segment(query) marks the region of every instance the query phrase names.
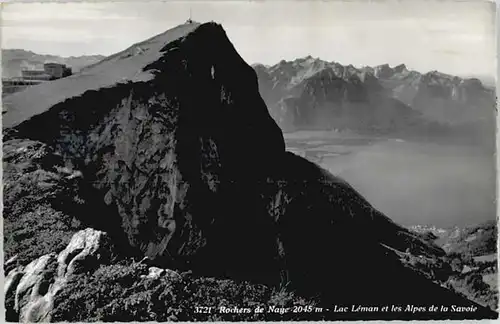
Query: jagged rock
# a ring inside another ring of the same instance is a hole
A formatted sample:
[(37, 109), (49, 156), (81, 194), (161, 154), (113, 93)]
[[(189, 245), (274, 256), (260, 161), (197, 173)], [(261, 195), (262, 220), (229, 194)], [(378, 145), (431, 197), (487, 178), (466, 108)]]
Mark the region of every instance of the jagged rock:
[(15, 309), (15, 300), (16, 290), (17, 286), (23, 275), (23, 267), (21, 266), (10, 271), (5, 278), (4, 285), (4, 292), (5, 302), (4, 304), (6, 312), (5, 315), (5, 320), (10, 322), (13, 321), (17, 321), (19, 317)]
[(22, 277), (24, 273), (23, 271), (23, 267), (17, 267), (9, 272), (5, 278), (4, 287), (4, 295), (7, 296), (13, 291), (14, 291)]
[(16, 254), (5, 262), (3, 268), (4, 268), (4, 272), (6, 275), (17, 266), (18, 255)]
[(48, 321), (53, 295), (49, 290), (54, 282), (56, 275), (57, 255), (54, 253), (43, 256), (27, 265), (23, 272), (23, 275), (16, 288), (15, 303), (14, 308), (18, 313), (20, 322), (33, 322)]
[(98, 266), (107, 262), (113, 250), (106, 233), (88, 228), (75, 234), (65, 250), (58, 254), (54, 253), (47, 254), (33, 261), (23, 268), (16, 268), (7, 275), (4, 293), (7, 300), (15, 290), (15, 297), (13, 309), (17, 314), (20, 322), (41, 322), (50, 321), (50, 313), (53, 308), (54, 298), (58, 291), (62, 289), (70, 276), (85, 271), (93, 270)]
[(149, 269), (149, 273), (146, 275), (141, 275), (141, 278), (146, 278), (155, 280), (163, 276), (166, 276), (178, 279), (179, 278), (181, 278), (181, 275), (175, 271), (168, 269), (164, 269), (156, 267), (150, 267)]
[(8, 265), (12, 263), (16, 260), (18, 256), (16, 255), (14, 255), (14, 256), (7, 260), (4, 265)]
[(98, 265), (109, 261), (110, 257), (113, 252), (112, 247), (112, 243), (107, 233), (88, 228), (75, 234), (72, 238), (66, 249), (61, 252), (58, 257), (58, 262), (59, 266), (58, 271), (58, 276), (61, 277), (79, 273), (93, 269)]
[(152, 279), (156, 279), (160, 277), (165, 274), (165, 269), (161, 269), (156, 267), (150, 267), (149, 270), (149, 274), (145, 277)]

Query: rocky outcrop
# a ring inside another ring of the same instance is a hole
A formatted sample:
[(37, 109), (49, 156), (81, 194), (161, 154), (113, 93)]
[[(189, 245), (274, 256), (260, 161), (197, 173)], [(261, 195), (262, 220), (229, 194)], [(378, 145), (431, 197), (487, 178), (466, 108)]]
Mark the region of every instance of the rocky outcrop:
[[(272, 161), (284, 152), (284, 141), (281, 132), (267, 112), (266, 106), (259, 95), (257, 81), (254, 72), (237, 54), (220, 26), (207, 23), (159, 47), (157, 41), (149, 41), (157, 46), (155, 55), (144, 45), (146, 55), (151, 55), (156, 61), (140, 62), (139, 72), (155, 75), (149, 82), (132, 82), (94, 92), (90, 91), (53, 106), (45, 112), (23, 122), (13, 128), (15, 136), (36, 138), (52, 146), (81, 171), (85, 182), (93, 184), (106, 204), (113, 207), (123, 220), (115, 228), (123, 228), (132, 247), (157, 260), (180, 267), (195, 262), (194, 258), (206, 260), (217, 258), (225, 262), (227, 254), (245, 261), (240, 267), (262, 267), (261, 272), (274, 262), (273, 245), (275, 233), (272, 222), (266, 215), (265, 206), (258, 202), (257, 184), (263, 181), (273, 173)], [(17, 116), (21, 107), (13, 107), (14, 97), (9, 106), (14, 115), (6, 114), (6, 119), (15, 124), (12, 116)], [(200, 261), (204, 269), (207, 265), (216, 266), (219, 270), (232, 268), (217, 262)], [(252, 242), (251, 230), (260, 231), (260, 242)], [(47, 120), (51, 120), (51, 128), (40, 130)], [(30, 93), (26, 92), (19, 105), (29, 100)], [(125, 60), (144, 60), (140, 57), (123, 56)], [(97, 65), (95, 78), (99, 76), (101, 66)], [(84, 78), (93, 74), (90, 68)], [(250, 210), (241, 206), (253, 206)], [(189, 31), (195, 27), (184, 27)]]
[[(129, 249), (152, 260), (157, 268), (169, 268), (181, 271), (190, 269), (199, 274), (250, 280), (272, 286), (287, 285), (305, 294), (320, 295), (325, 306), (335, 303), (435, 303), (440, 298), (458, 305), (469, 305), (467, 301), (429, 282), (403, 267), (391, 249), (407, 249), (408, 240), (429, 251), (426, 245), (376, 210), (348, 184), (302, 158), (286, 152), (282, 133), (267, 111), (267, 107), (260, 96), (255, 72), (239, 56), (219, 24), (207, 23), (182, 25), (110, 57), (63, 82), (56, 81), (28, 89), (22, 96), (11, 96), (5, 116), (7, 138), (26, 138), (43, 142), (59, 154), (64, 162), (79, 171), (80, 184), (87, 187), (83, 194), (86, 204), (102, 208), (99, 218), (115, 229), (111, 236), (125, 233)], [(69, 246), (96, 257), (73, 257), (73, 252), (61, 253), (57, 261), (67, 264), (59, 275), (65, 276), (95, 264), (101, 249), (76, 241)], [(54, 96), (37, 100), (41, 93), (54, 93)], [(383, 313), (365, 315), (372, 318), (386, 318)], [(161, 270), (153, 269), (150, 277), (160, 276)], [(491, 316), (474, 312), (470, 317)], [(92, 235), (85, 239), (96, 242)], [(426, 296), (425, 301), (415, 296)]]
[(89, 228), (80, 231), (74, 235), (65, 250), (60, 253), (57, 258), (58, 264), (58, 276), (62, 277), (94, 269), (97, 265), (106, 263), (110, 261), (113, 250), (113, 245), (109, 237), (106, 233)]
[(57, 256), (54, 254), (48, 254), (30, 263), (24, 268), (22, 277), (19, 282), (16, 288), (14, 309), (19, 315), (19, 321), (24, 322), (33, 322), (48, 321), (54, 292), (60, 288), (61, 282), (56, 280), (55, 268), (57, 267)]
[(42, 256), (53, 252), (58, 253), (65, 249), (75, 233), (89, 226), (111, 233), (121, 253), (127, 253), (127, 249), (120, 249), (126, 246), (123, 231), (118, 227), (113, 227), (117, 222), (113, 219), (118, 216), (106, 206), (104, 202), (100, 202), (94, 198), (95, 192), (91, 185), (85, 183), (81, 171), (75, 168), (71, 161), (67, 161), (50, 146), (42, 142), (25, 139), (15, 139), (3, 142), (3, 211), (4, 255), (5, 259), (4, 268), (5, 273), (19, 266), (25, 266), (32, 261)]
[(168, 277), (179, 278), (182, 276), (181, 275), (174, 271), (169, 269), (164, 269), (156, 267), (149, 267), (148, 271), (149, 271), (147, 275), (141, 275), (141, 278), (145, 278), (155, 280), (155, 279), (159, 279), (161, 277)]
[(108, 263), (114, 247), (106, 233), (88, 228), (75, 234), (66, 248), (58, 254), (54, 253), (47, 254), (33, 261), (26, 266), (14, 269), (7, 274), (4, 290), (6, 300), (14, 299), (14, 304), (7, 308), (8, 315), (7, 320), (11, 321), (17, 318), (22, 322), (43, 322), (50, 321), (55, 296), (61, 290), (72, 275), (95, 270), (99, 265)]

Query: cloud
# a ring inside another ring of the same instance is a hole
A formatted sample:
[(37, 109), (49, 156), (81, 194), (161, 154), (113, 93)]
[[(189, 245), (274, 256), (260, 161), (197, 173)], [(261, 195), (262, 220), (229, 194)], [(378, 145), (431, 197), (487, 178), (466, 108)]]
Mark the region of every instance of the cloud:
[(17, 28), (4, 27), (4, 32), (7, 36), (8, 39), (16, 39), (28, 42), (33, 41), (44, 42), (63, 42), (67, 41), (71, 42), (80, 41), (85, 42), (91, 40), (99, 39), (104, 40), (113, 38), (112, 35), (107, 35), (104, 33), (100, 34), (96, 34), (89, 30), (79, 29), (67, 29), (45, 26), (38, 26), (36, 27), (15, 27)]
[(123, 15), (112, 10), (116, 5), (109, 3), (86, 3), (29, 3), (3, 4), (2, 15), (3, 23), (12, 24), (20, 23), (20, 24), (45, 22), (50, 21), (95, 21), (118, 20), (134, 20), (138, 18), (133, 14)]

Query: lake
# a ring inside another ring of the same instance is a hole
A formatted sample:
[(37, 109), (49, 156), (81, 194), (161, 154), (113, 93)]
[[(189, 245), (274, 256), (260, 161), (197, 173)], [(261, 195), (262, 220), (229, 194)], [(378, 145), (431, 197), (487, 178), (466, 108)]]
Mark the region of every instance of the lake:
[(478, 146), (410, 141), (398, 139), (368, 137), (352, 134), (341, 134), (330, 132), (297, 132), (285, 134), (287, 149), (317, 163), (334, 174), (346, 180), (374, 206), (395, 221), (403, 225), (433, 225), (441, 227), (470, 225), (493, 219), (496, 215), (495, 194), (495, 159), (491, 151)]

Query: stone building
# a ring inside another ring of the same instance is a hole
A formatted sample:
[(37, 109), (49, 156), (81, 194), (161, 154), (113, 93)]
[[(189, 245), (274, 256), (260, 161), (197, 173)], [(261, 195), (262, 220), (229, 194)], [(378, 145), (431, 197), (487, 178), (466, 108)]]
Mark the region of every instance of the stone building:
[(44, 63), (44, 70), (25, 70), (21, 71), (23, 80), (53, 80), (62, 78), (68, 76), (72, 74), (72, 70), (64, 64), (54, 63)]

